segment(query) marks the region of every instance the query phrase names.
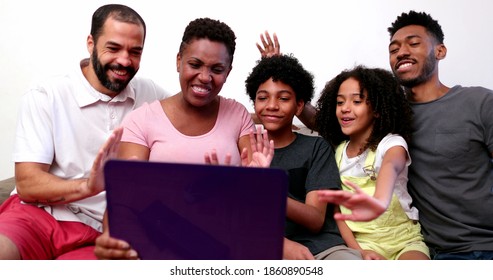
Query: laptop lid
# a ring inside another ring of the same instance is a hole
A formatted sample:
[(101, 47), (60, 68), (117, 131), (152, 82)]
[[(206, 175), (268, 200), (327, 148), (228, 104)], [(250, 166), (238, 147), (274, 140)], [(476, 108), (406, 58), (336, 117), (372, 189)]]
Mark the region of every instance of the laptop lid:
[(109, 160), (104, 167), (107, 202), (108, 219), (111, 236), (125, 240), (137, 251), (141, 259), (168, 259), (223, 260), (236, 259), (245, 260), (282, 259), (282, 253), (288, 183), (288, 175), (284, 170), (273, 168), (255, 168), (213, 165), (113, 160)]

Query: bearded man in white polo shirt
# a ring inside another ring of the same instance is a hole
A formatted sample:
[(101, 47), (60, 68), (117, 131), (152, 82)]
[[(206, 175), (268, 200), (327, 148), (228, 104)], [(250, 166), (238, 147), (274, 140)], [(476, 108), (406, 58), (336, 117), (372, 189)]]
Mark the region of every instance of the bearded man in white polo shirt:
[(128, 112), (147, 102), (167, 97), (166, 92), (150, 80), (134, 77), (139, 69), (146, 33), (146, 24), (137, 12), (124, 5), (110, 4), (98, 8), (93, 14), (91, 32), (87, 39), (87, 47), (91, 58), (82, 60), (79, 67), (72, 73), (47, 80), (32, 89), (24, 96), (21, 104), (14, 149), (16, 188), (11, 197), (0, 206), (0, 259), (96, 259), (93, 250), (94, 241), (101, 231), (103, 215), (106, 205), (104, 186), (89, 175), (99, 149)]

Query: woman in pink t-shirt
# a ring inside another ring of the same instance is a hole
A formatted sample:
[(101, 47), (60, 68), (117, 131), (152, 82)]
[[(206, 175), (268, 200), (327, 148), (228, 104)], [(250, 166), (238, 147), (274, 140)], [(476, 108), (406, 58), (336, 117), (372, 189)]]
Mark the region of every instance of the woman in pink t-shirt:
[(184, 33), (177, 57), (176, 65), (179, 76), (181, 91), (171, 97), (148, 104), (143, 105), (127, 116), (123, 123), (124, 129), (119, 155), (120, 158), (135, 158), (143, 160), (194, 163), (204, 163), (204, 152), (215, 149), (220, 160), (228, 155), (233, 165), (240, 165), (240, 154), (245, 150), (245, 156), (251, 154), (250, 143), (248, 134), (255, 127), (250, 114), (242, 104), (234, 100), (218, 96), (232, 68), (233, 55), (235, 50), (235, 34), (225, 23), (206, 18), (201, 18), (190, 22)]
[[(249, 113), (244, 106), (234, 100), (218, 96), (231, 70), (235, 46), (235, 34), (225, 23), (207, 18), (199, 18), (189, 23), (185, 30), (177, 57), (176, 64), (181, 88), (180, 92), (168, 98), (143, 105), (128, 115), (123, 122), (123, 135), (117, 152), (118, 158), (127, 159), (192, 163), (222, 163), (236, 165), (261, 166), (269, 166), (274, 153), (273, 142), (268, 140), (266, 132), (257, 134), (257, 139), (253, 137), (254, 124)], [(103, 233), (96, 241), (95, 254), (102, 259), (115, 259), (119, 258), (134, 259), (138, 258), (137, 252), (131, 248), (127, 242), (110, 237), (105, 219)], [(108, 145), (118, 142), (121, 131), (110, 139)], [(117, 149), (113, 147), (109, 149), (115, 154)]]

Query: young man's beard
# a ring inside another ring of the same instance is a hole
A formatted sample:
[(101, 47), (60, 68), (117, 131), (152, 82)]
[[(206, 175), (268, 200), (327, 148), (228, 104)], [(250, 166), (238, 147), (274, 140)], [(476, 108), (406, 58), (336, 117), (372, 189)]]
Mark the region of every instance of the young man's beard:
[(397, 74), (396, 76), (398, 80), (401, 85), (407, 88), (412, 88), (429, 80), (430, 78), (433, 74), (437, 66), (436, 61), (437, 61), (435, 57), (433, 50), (428, 56), (425, 62), (424, 68), (423, 68), (421, 72), (418, 76), (411, 79), (401, 79)]
[[(115, 66), (109, 65), (111, 64), (102, 65), (98, 58), (98, 54), (96, 49), (94, 49), (93, 54), (91, 60), (96, 75), (103, 86), (112, 91), (118, 93), (123, 91), (128, 84), (135, 75), (137, 71), (132, 67), (124, 67), (120, 65)], [(130, 75), (128, 80), (119, 80), (111, 81), (106, 73), (110, 69), (117, 69), (115, 70), (125, 69)]]

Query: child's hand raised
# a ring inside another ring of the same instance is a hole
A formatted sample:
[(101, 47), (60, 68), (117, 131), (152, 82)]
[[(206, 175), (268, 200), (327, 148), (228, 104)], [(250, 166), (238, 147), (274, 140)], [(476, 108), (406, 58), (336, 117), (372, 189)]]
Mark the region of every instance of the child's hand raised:
[(255, 43), (261, 55), (261, 57), (269, 57), (281, 54), (280, 50), (280, 46), (276, 33), (273, 34), (273, 40), (272, 40), (270, 35), (266, 30), (265, 33), (260, 35), (261, 43), (262, 41), (262, 47), (259, 43)]
[(269, 167), (274, 155), (274, 144), (273, 140), (269, 140), (268, 137), (267, 130), (262, 130), (261, 126), (257, 127), (256, 135), (252, 129), (250, 132), (250, 141), (252, 153), (252, 159), (248, 162), (248, 152), (246, 148), (241, 153), (242, 166), (253, 167)]

